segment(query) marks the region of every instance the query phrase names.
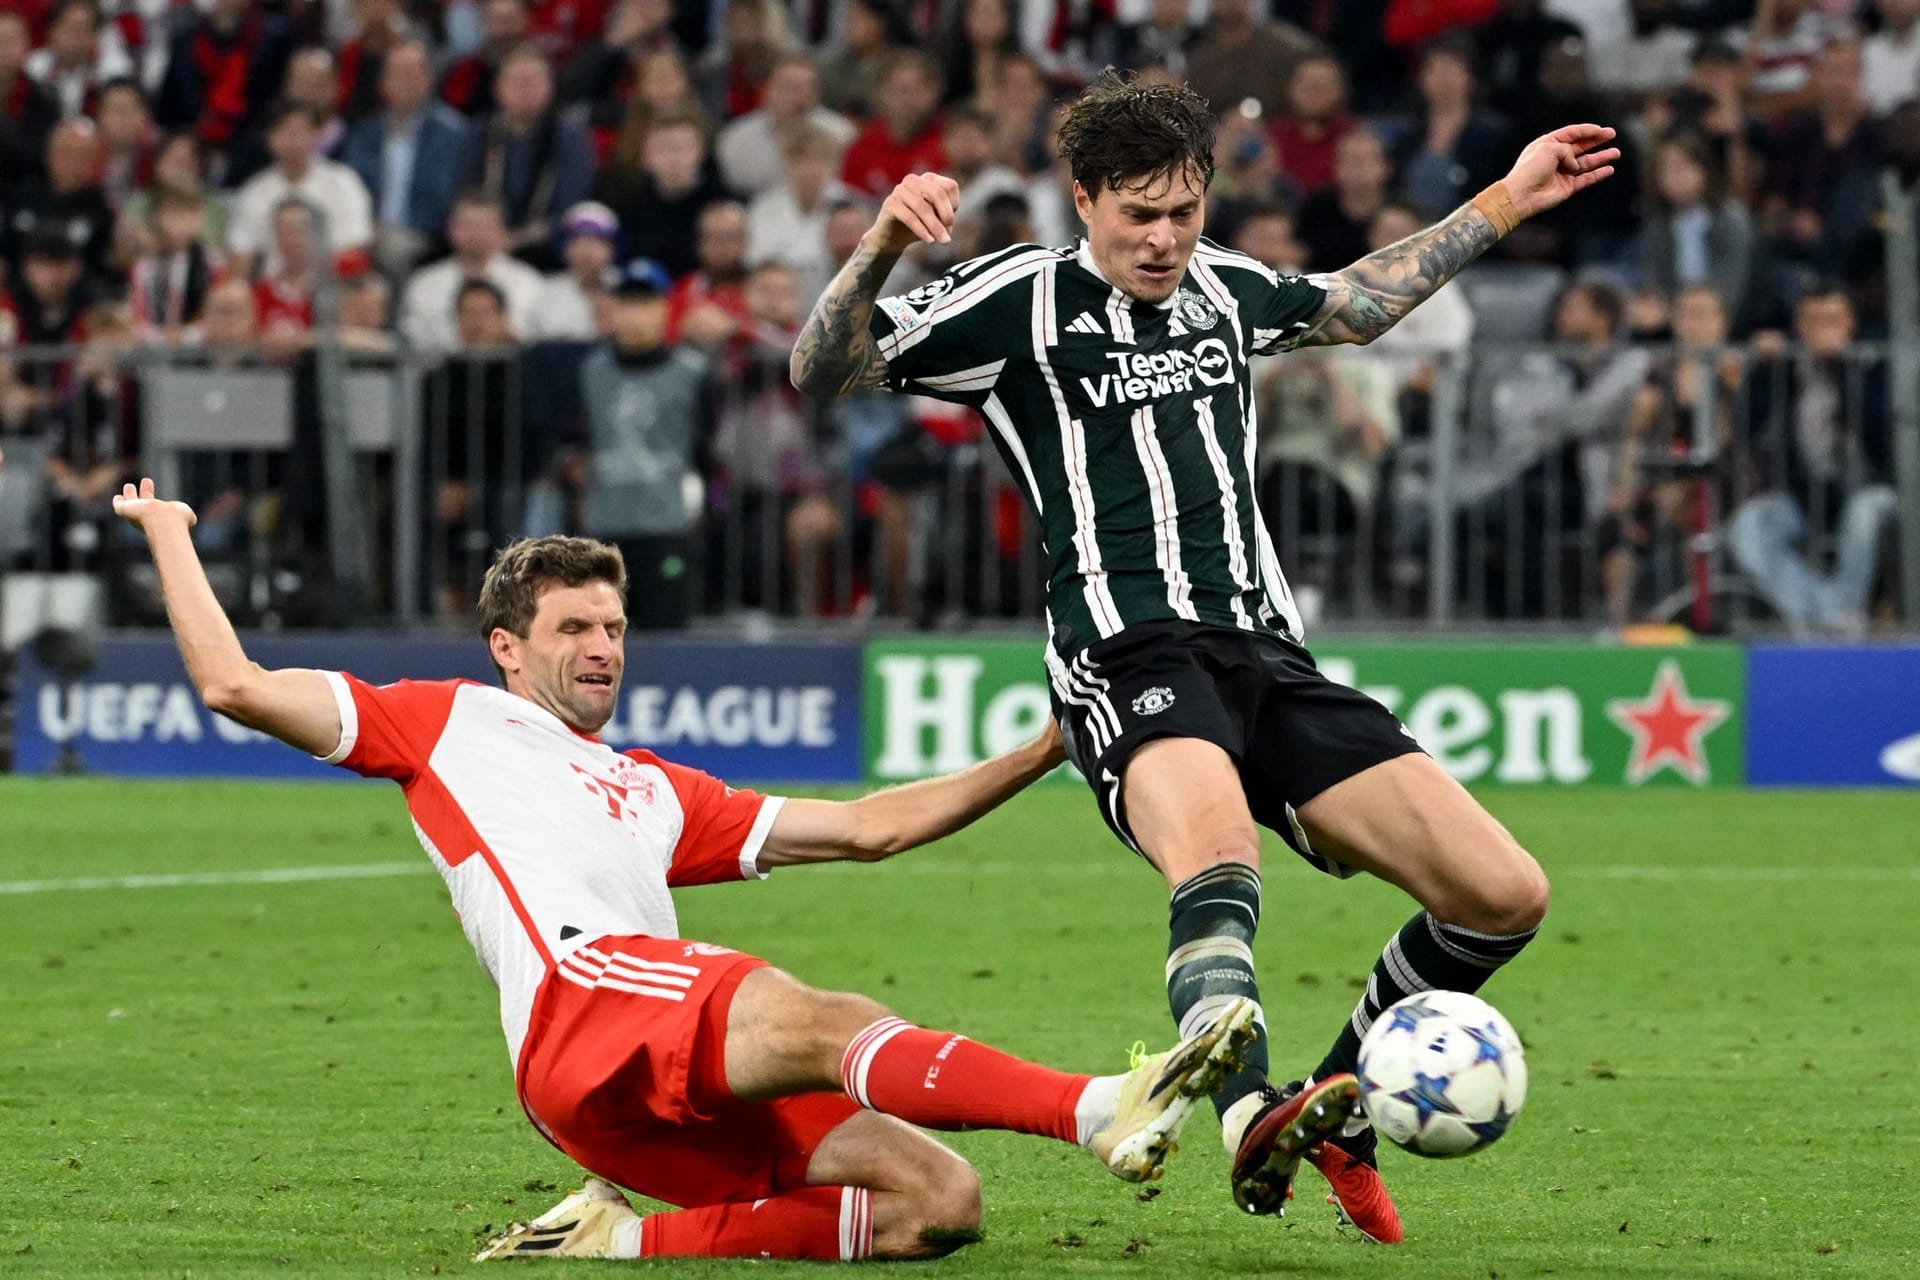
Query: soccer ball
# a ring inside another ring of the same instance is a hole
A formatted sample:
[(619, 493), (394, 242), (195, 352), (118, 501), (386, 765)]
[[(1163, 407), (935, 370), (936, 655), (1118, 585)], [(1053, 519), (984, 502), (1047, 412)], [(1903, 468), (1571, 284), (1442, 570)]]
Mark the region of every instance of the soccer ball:
[(1499, 1140), (1524, 1105), (1528, 1074), (1520, 1041), (1502, 1014), (1477, 997), (1457, 992), (1430, 991), (1407, 997), (1381, 1013), (1362, 1040), (1357, 1069), (1363, 1108), (1378, 1132), (1413, 1154), (1439, 1158), (1469, 1155)]

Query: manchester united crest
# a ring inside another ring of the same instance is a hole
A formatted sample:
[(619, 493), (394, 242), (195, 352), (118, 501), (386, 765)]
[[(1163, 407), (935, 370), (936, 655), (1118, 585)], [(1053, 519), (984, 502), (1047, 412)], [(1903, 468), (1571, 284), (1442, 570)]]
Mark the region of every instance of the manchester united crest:
[(1220, 318), (1219, 312), (1209, 300), (1193, 290), (1181, 288), (1176, 295), (1175, 306), (1182, 320), (1190, 329), (1202, 331), (1212, 328)]

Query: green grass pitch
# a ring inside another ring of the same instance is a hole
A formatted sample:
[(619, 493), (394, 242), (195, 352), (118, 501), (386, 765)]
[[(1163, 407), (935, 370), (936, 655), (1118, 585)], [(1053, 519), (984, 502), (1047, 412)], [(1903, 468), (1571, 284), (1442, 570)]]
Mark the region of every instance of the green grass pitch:
[[(986, 1182), (986, 1241), (925, 1270), (947, 1276), (1784, 1277), (1919, 1276), (1920, 1042), (1920, 799), (1909, 795), (1494, 791), (1487, 800), (1555, 876), (1555, 906), (1538, 943), (1487, 991), (1529, 1043), (1533, 1096), (1507, 1141), (1470, 1161), (1432, 1162), (1384, 1153), (1411, 1242), (1389, 1251), (1341, 1237), (1310, 1170), (1285, 1223), (1236, 1216), (1212, 1119), (1197, 1119), (1158, 1196), (1143, 1202), (1075, 1149), (992, 1133), (954, 1136)], [(370, 1276), (462, 1273), (486, 1227), (543, 1210), (578, 1175), (528, 1127), (514, 1100), (493, 1001), (431, 873), (351, 881), (19, 893), (19, 881), (417, 860), (400, 796), (386, 785), (296, 786), (0, 781), (0, 960), (5, 974), (0, 1043), (0, 1276)], [(683, 932), (758, 952), (815, 984), (863, 989), (915, 1019), (1069, 1068), (1118, 1069), (1129, 1041), (1169, 1038), (1161, 985), (1165, 904), (1157, 879), (1106, 836), (1084, 791), (1062, 785), (1033, 792), (963, 836), (881, 867), (831, 867), (681, 894)], [(1296, 1071), (1317, 1059), (1406, 903), (1390, 888), (1317, 878), (1275, 845), (1258, 955), (1278, 1058)], [(786, 1275), (768, 1264), (677, 1264), (689, 1275)]]

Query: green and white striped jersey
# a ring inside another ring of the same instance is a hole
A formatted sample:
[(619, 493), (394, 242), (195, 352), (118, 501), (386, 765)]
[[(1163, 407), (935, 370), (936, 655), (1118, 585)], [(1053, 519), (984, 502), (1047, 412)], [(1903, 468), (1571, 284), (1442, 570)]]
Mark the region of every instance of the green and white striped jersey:
[(1037, 515), (1049, 566), (1048, 609), (1052, 649), (1061, 662), (1133, 624), (1173, 618), (1301, 637), (1302, 625), (1256, 506), (1255, 421), (1248, 357), (1287, 349), (1299, 341), (1324, 301), (1324, 289), (1303, 278), (1279, 276), (1254, 260), (1201, 239), (1177, 291), (1163, 305), (1140, 303), (1102, 279), (1083, 240), (1063, 250), (1026, 245), (968, 261), (912, 292), (879, 300), (869, 328), (889, 366), (889, 386), (976, 407)]

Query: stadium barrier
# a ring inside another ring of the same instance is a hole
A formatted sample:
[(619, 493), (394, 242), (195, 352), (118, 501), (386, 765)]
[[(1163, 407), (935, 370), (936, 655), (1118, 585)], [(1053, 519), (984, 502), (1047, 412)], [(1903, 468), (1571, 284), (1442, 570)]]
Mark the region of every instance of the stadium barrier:
[[(1709, 644), (1643, 648), (1578, 644), (1354, 644), (1331, 637), (1314, 646), (1323, 671), (1380, 699), (1454, 776), (1470, 783), (1530, 787), (1920, 786), (1920, 646), (1827, 648)], [(737, 782), (890, 783), (965, 766), (1033, 735), (1051, 713), (1038, 636), (1028, 639), (931, 638), (851, 644), (728, 644), (636, 639), (630, 646), (626, 686), (604, 739), (618, 748), (645, 747)], [(65, 676), (24, 652), (15, 767), (22, 772), (95, 771), (118, 775), (307, 778), (343, 775), (203, 710), (166, 638), (115, 634), (103, 639), (91, 672)], [(249, 651), (263, 664), (342, 668), (375, 682), (407, 677), (493, 679), (477, 640), (249, 636)]]
[[(1259, 482), (1272, 537), (1311, 627), (1485, 630), (1489, 625), (1573, 634), (1639, 622), (1682, 622), (1703, 634), (1892, 628), (1915, 614), (1892, 587), (1897, 538), (1920, 547), (1920, 519), (1894, 520), (1886, 346), (1855, 345), (1815, 389), (1804, 353), (1739, 347), (1700, 352), (1633, 344), (1577, 348), (1487, 342), (1462, 353), (1341, 349), (1279, 356), (1256, 364)], [(101, 342), (82, 347), (8, 350), (0, 363), (0, 571), (75, 571), (103, 578), (113, 623), (151, 625), (163, 617), (141, 546), (111, 518), (108, 501), (119, 480), (150, 473), (201, 511), (199, 542), (218, 596), (242, 624), (270, 628), (456, 625), (497, 545), (522, 533), (590, 532), (596, 454), (582, 434), (581, 344), (545, 344), (440, 357), (354, 349), (329, 362), (312, 349), (276, 360), (249, 349), (178, 351)], [(815, 627), (873, 618), (926, 626), (1040, 617), (1044, 568), (1035, 526), (974, 415), (916, 399), (870, 394), (822, 405), (788, 400), (772, 385), (758, 387), (793, 413), (780, 440), (753, 430), (759, 402), (734, 405), (700, 460), (625, 459), (617, 467), (679, 466), (686, 533), (633, 539), (635, 626), (757, 625), (774, 616)], [(1818, 575), (1853, 547), (1855, 604), (1779, 588), (1793, 543)]]

